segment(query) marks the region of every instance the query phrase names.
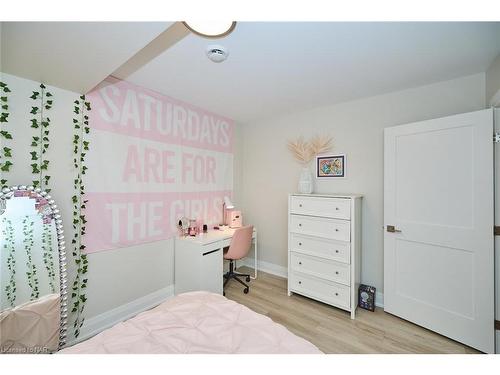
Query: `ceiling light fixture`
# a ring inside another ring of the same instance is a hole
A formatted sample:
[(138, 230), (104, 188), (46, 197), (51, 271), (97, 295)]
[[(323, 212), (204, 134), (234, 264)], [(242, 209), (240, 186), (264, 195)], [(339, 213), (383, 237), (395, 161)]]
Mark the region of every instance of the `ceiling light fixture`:
[(181, 22), (192, 32), (197, 35), (207, 38), (220, 38), (229, 35), (234, 29), (236, 25), (236, 21), (188, 21), (190, 22), (185, 21)]

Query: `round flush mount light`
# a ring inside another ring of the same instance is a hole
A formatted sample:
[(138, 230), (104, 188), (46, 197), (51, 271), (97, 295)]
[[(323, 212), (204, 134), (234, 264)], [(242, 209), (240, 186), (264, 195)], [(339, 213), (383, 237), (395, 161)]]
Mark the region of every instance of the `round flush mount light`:
[(227, 59), (227, 58), (229, 54), (228, 50), (224, 46), (218, 45), (209, 45), (206, 50), (207, 57), (212, 61), (216, 63), (218, 63), (222, 62)]
[(236, 21), (184, 21), (183, 24), (192, 32), (197, 35), (207, 38), (220, 38), (229, 35), (234, 29), (236, 25)]

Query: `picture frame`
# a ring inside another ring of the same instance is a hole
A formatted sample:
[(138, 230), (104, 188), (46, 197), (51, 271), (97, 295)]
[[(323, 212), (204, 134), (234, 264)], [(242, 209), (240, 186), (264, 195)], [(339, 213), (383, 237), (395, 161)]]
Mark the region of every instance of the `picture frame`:
[(346, 178), (346, 154), (337, 154), (335, 155), (320, 155), (316, 156), (316, 179), (342, 178)]

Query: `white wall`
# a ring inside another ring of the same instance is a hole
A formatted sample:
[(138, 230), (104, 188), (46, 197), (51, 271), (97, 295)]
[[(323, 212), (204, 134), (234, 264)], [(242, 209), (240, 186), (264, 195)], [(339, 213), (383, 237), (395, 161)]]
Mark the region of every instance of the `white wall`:
[[(88, 301), (84, 315), (87, 319), (166, 287), (173, 285), (173, 240), (164, 241), (92, 254), (88, 255), (89, 265), (87, 297)], [(51, 123), (50, 146), (47, 156), (51, 162), (49, 172), (52, 177), (51, 186), (52, 190), (51, 194), (61, 209), (67, 239), (72, 237), (72, 211), (73, 179), (72, 160), (73, 102), (80, 94), (53, 87), (47, 87), (54, 95), (54, 106), (50, 112)], [(12, 91), (9, 98), (10, 113), (8, 126), (14, 137), (13, 156), (14, 168), (7, 175), (10, 185), (23, 184), (30, 184), (32, 180), (30, 163), (31, 139), (34, 130), (30, 128), (30, 112), (33, 101), (29, 98), (33, 90), (39, 90), (39, 83), (29, 80), (2, 73), (1, 80), (7, 83)]]
[[(496, 57), (496, 58), (489, 67), (486, 72), (486, 103), (489, 104), (491, 100), (500, 89), (500, 55)], [(500, 98), (497, 99), (500, 100)]]
[(287, 140), (302, 136), (309, 137), (316, 134), (328, 134), (334, 137), (333, 153), (347, 153), (347, 179), (317, 182), (315, 193), (360, 193), (364, 195), (362, 221), (362, 282), (375, 286), (379, 292), (383, 290), (383, 129), (387, 127), (481, 109), (485, 107), (485, 74), (477, 74), (471, 76), (411, 89), (291, 114), (272, 119), (240, 125), (238, 134), (240, 138), (234, 170), (243, 172), (236, 173), (235, 190), (236, 203), (242, 208), (244, 221), (255, 225), (259, 232), (259, 259), (284, 268), (287, 264), (287, 194), (297, 191), (297, 183), (301, 167), (292, 158), (286, 147)]

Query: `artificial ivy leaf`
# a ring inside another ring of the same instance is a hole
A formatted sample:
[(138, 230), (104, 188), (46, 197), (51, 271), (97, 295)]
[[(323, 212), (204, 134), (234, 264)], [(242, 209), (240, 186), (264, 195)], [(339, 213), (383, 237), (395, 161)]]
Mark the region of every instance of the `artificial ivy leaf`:
[(29, 97), (34, 100), (38, 98), (39, 92), (33, 91), (33, 94)]
[(37, 114), (38, 110), (38, 107), (32, 107), (32, 110), (29, 112), (32, 114)]
[(46, 111), (47, 110), (51, 109), (51, 106), (47, 104), (45, 106)]
[(40, 85), (40, 88), (45, 89), (46, 87), (42, 82)]
[(11, 91), (6, 85), (3, 89), (4, 92), (7, 93), (11, 92)]
[(2, 87), (2, 88), (7, 86), (7, 84), (3, 83), (5, 82), (0, 81), (0, 87)]
[(6, 130), (0, 130), (0, 135), (6, 139), (12, 139), (12, 135)]
[(7, 180), (6, 179), (2, 179), (0, 182), (0, 183), (2, 186), (2, 187), (6, 186), (7, 182)]
[(4, 154), (4, 156), (7, 157), (12, 157), (11, 148), (5, 147), (3, 148)]
[(2, 171), (7, 172), (11, 169), (9, 168), (14, 164), (8, 160), (6, 161), (2, 164), (2, 165), (0, 169)]
[(7, 104), (3, 104), (2, 107), (3, 110), (8, 110), (8, 105)]
[(7, 97), (6, 96), (2, 96), (1, 98), (0, 96), (0, 100), (4, 102), (7, 102)]
[(30, 151), (31, 156), (31, 160), (38, 160), (37, 152), (36, 151), (32, 151), (31, 153)]
[(50, 92), (46, 92), (45, 95), (47, 97), (52, 97), (53, 96)]

